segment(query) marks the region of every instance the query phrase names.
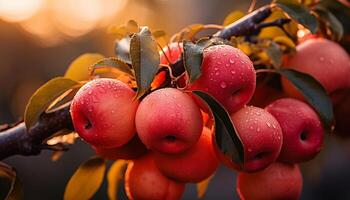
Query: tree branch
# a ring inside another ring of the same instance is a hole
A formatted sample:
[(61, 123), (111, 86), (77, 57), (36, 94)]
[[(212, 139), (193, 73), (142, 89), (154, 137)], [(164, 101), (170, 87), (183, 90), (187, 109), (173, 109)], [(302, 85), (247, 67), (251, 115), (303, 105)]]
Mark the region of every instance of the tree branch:
[(41, 145), (46, 139), (50, 137), (57, 132), (63, 130), (74, 130), (71, 119), (70, 113), (69, 111), (70, 105), (68, 105), (54, 112), (50, 113), (43, 113), (40, 117), (39, 121), (29, 130), (26, 129), (24, 122), (18, 124), (1, 132), (0, 133), (0, 160), (1, 160), (13, 155), (36, 155), (40, 153), (42, 149)]
[[(0, 160), (4, 159), (10, 156), (17, 155), (36, 155), (40, 153), (42, 149), (48, 149), (42, 145), (44, 141), (59, 131), (64, 130), (74, 130), (71, 119), (70, 113), (69, 111), (70, 105), (68, 105), (52, 113), (43, 113), (37, 123), (29, 130), (26, 129), (24, 122), (22, 122), (13, 127), (0, 131)], [(213, 35), (225, 39), (229, 39), (233, 36), (241, 36), (257, 34), (263, 27), (257, 26), (271, 14), (271, 6), (265, 6), (249, 14), (243, 18), (226, 27)], [(179, 72), (173, 72), (176, 73), (182, 74)]]

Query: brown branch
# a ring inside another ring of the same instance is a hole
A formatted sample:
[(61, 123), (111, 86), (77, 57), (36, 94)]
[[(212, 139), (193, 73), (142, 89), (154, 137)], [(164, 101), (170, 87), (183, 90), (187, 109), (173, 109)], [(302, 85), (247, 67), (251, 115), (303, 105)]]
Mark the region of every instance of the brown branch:
[[(69, 105), (66, 106), (51, 113), (43, 113), (36, 125), (29, 130), (26, 129), (24, 122), (20, 123), (13, 127), (0, 131), (0, 160), (4, 159), (10, 156), (17, 155), (36, 155), (40, 153), (42, 149), (47, 149), (43, 142), (59, 131), (67, 129), (72, 131), (74, 130), (71, 119), (69, 109)], [(259, 24), (265, 20), (271, 13), (271, 6), (265, 6), (249, 14), (243, 18), (226, 27), (213, 35), (225, 39), (229, 39), (233, 36), (241, 36), (257, 34), (263, 27), (259, 27)], [(181, 70), (174, 72), (175, 74), (182, 74)], [(182, 61), (178, 61), (177, 64), (182, 63)], [(185, 69), (182, 67), (177, 67), (180, 69)]]
[(13, 155), (36, 155), (40, 153), (42, 149), (42, 143), (48, 138), (57, 132), (65, 129), (74, 131), (69, 111), (70, 105), (68, 105), (54, 112), (46, 114), (47, 113), (42, 114), (38, 122), (29, 130), (26, 129), (24, 122), (22, 122), (13, 127), (0, 132), (0, 160), (1, 160)]

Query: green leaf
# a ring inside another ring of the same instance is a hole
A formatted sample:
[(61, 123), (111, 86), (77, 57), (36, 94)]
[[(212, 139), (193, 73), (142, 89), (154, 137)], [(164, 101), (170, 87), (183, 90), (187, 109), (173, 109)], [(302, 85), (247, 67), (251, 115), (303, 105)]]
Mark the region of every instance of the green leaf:
[(105, 66), (113, 67), (132, 76), (134, 76), (134, 74), (132, 70), (131, 66), (128, 65), (128, 64), (121, 60), (117, 58), (109, 57), (111, 58), (105, 58), (99, 61), (92, 65), (93, 69), (101, 67), (107, 67)]
[(90, 78), (90, 67), (95, 63), (100, 60), (104, 58), (104, 56), (100, 54), (91, 53), (87, 53), (80, 56), (73, 61), (68, 68), (64, 76), (66, 78), (71, 79), (77, 81), (89, 80)]
[(276, 2), (277, 6), (283, 10), (285, 12), (292, 18), (307, 28), (313, 33), (316, 33), (318, 26), (317, 18), (312, 14), (308, 8), (294, 0), (277, 0)]
[(15, 200), (23, 199), (22, 198), (23, 194), (22, 185), (20, 181), (14, 168), (5, 164), (0, 162), (0, 199)]
[(133, 68), (135, 72), (136, 79), (137, 85), (137, 94), (136, 98), (139, 98), (149, 90), (152, 82), (158, 70), (160, 62), (160, 58), (155, 40), (152, 36), (150, 31), (147, 27), (143, 27), (140, 32), (135, 34), (131, 37), (130, 46), (130, 55), (132, 63)]
[(314, 78), (308, 74), (304, 73), (291, 69), (282, 69), (277, 72), (287, 78), (302, 94), (309, 103), (316, 111), (319, 115), (323, 123), (325, 128), (330, 132), (333, 127), (334, 121), (334, 116), (333, 112), (332, 103), (326, 91), (322, 85)]
[(30, 129), (38, 120), (40, 116), (49, 106), (55, 99), (59, 97), (65, 92), (71, 89), (80, 85), (79, 82), (66, 78), (61, 77), (57, 77), (49, 81), (42, 86), (33, 94), (31, 98), (30, 98), (25, 110), (24, 119), (27, 129)]
[(184, 57), (184, 66), (189, 75), (190, 83), (191, 83), (197, 79), (201, 76), (201, 66), (203, 57), (203, 53), (204, 49), (203, 46), (197, 45), (189, 41), (184, 41), (183, 43), (184, 53), (183, 51)]
[(228, 113), (222, 105), (210, 95), (202, 91), (191, 91), (196, 95), (202, 99), (207, 103), (211, 110), (214, 117), (215, 123), (215, 138), (216, 144), (219, 148), (222, 153), (230, 160), (236, 163), (244, 163), (244, 150), (242, 141), (240, 139)]
[(106, 165), (105, 161), (101, 158), (97, 157), (93, 157), (81, 165), (76, 171), (70, 179), (66, 187), (64, 195), (64, 200), (75, 200), (80, 199), (85, 200), (90, 199), (96, 193), (103, 181)]
[(279, 69), (282, 63), (282, 57), (283, 55), (281, 50), (278, 44), (274, 42), (271, 42), (271, 43), (266, 50), (267, 55), (270, 57), (272, 64), (275, 69)]
[(317, 4), (317, 8), (319, 6), (321, 6), (325, 8), (335, 16), (341, 23), (344, 30), (345, 35), (350, 33), (350, 8), (344, 5), (338, 1), (332, 0), (322, 0)]
[(326, 8), (320, 5), (317, 5), (315, 10), (322, 19), (326, 22), (326, 26), (330, 29), (331, 29), (333, 37), (337, 40), (340, 41), (343, 36), (344, 32), (343, 26), (339, 20)]
[(214, 174), (212, 175), (206, 179), (196, 184), (197, 188), (197, 197), (199, 198), (203, 198), (205, 194), (210, 182), (214, 176)]
[(109, 200), (118, 200), (117, 195), (118, 189), (121, 184), (124, 177), (125, 168), (128, 162), (124, 160), (118, 160), (114, 162), (110, 168), (107, 177), (108, 185), (108, 189), (107, 193), (108, 193)]

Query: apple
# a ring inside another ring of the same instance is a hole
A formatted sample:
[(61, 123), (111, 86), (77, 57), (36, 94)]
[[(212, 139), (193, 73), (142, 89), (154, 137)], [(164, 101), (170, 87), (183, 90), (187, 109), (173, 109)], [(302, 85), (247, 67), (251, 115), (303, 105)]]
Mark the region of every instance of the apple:
[(88, 143), (96, 147), (111, 148), (119, 147), (127, 143), (134, 137), (136, 132), (135, 127), (135, 115), (139, 103), (136, 99), (134, 101), (135, 93), (127, 84), (117, 80), (106, 78), (102, 78), (100, 79), (92, 80), (79, 89), (79, 90), (73, 99), (70, 110), (71, 115), (74, 127), (79, 136)]
[(283, 199), (287, 200), (298, 200), (300, 196), (302, 188), (302, 176), (298, 165), (294, 164), (290, 164), (275, 162), (265, 169), (261, 171), (254, 173), (246, 173), (242, 172), (238, 173), (237, 180), (236, 188), (238, 195), (240, 199), (249, 200), (279, 200)]
[(142, 141), (148, 148), (161, 153), (172, 154), (184, 152), (196, 144), (202, 132), (203, 122), (201, 112), (199, 108), (191, 97), (183, 91), (173, 88), (162, 88), (151, 93), (142, 100), (137, 110), (135, 119), (136, 123), (136, 128), (139, 136)]
[(252, 97), (255, 89), (256, 77), (254, 67), (250, 59), (240, 50), (228, 45), (217, 45), (208, 47), (204, 50), (201, 68), (202, 73), (200, 77), (187, 87), (191, 90), (202, 90), (212, 95), (216, 99), (231, 113), (235, 112), (244, 106)]
[(188, 182), (195, 183), (200, 182), (211, 176), (215, 171), (218, 168), (219, 162), (216, 156), (215, 150), (213, 144), (212, 130), (208, 128), (204, 127), (200, 138), (196, 145), (192, 147), (188, 150), (183, 153), (179, 154), (167, 154), (155, 153), (154, 156), (155, 163), (163, 174), (172, 179), (181, 182)]
[(250, 106), (246, 106), (230, 116), (232, 121), (242, 142), (244, 150), (244, 162), (241, 164), (235, 163), (226, 157), (217, 149), (217, 153), (219, 158), (223, 164), (230, 168), (237, 170), (248, 172), (255, 172), (264, 169), (278, 158), (282, 145), (283, 136), (282, 135), (282, 131), (278, 122), (270, 113), (261, 108)]
[(155, 164), (152, 154), (148, 154), (133, 161), (128, 164), (125, 176), (125, 188), (127, 195), (130, 200), (179, 200), (184, 192), (185, 187), (185, 183), (180, 183), (170, 179), (165, 176), (160, 172)]
[[(296, 46), (296, 53), (291, 55), (286, 58), (283, 64), (284, 68), (288, 68), (303, 72), (309, 74), (319, 81), (323, 86), (329, 94), (337, 90), (346, 88), (350, 86), (350, 58), (346, 51), (338, 44), (332, 41), (322, 38), (317, 38), (313, 39), (310, 39)], [(282, 77), (282, 85), (284, 90), (289, 96), (303, 100), (304, 99), (296, 88), (286, 79)]]
[(113, 148), (103, 148), (93, 147), (97, 155), (109, 160), (119, 160), (117, 159), (131, 160), (135, 159), (147, 153), (147, 151), (148, 151), (146, 147), (141, 141), (137, 135), (135, 135), (128, 143), (123, 145), (124, 146)]
[(313, 159), (320, 151), (322, 146), (323, 138), (323, 133), (324, 135), (322, 124), (318, 116), (314, 110), (307, 104), (303, 102), (296, 99), (288, 98), (283, 98), (275, 101), (268, 105), (265, 109), (275, 117), (279, 123), (281, 127), (283, 135), (283, 143), (279, 159), (280, 160), (285, 162), (294, 163), (304, 162)]

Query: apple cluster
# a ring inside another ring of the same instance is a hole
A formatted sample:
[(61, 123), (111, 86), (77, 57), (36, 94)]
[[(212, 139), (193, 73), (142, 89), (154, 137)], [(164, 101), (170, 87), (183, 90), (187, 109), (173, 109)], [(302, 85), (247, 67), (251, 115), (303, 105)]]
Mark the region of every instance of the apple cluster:
[[(204, 50), (200, 77), (192, 83), (187, 83), (185, 89), (169, 87), (156, 89), (140, 100), (135, 99), (135, 92), (126, 84), (118, 80), (103, 78), (90, 81), (81, 88), (74, 98), (71, 107), (71, 115), (75, 129), (81, 138), (92, 146), (98, 155), (111, 160), (123, 159), (132, 160), (128, 165), (125, 176), (125, 188), (129, 199), (164, 199), (173, 200), (181, 198), (186, 183), (198, 183), (212, 176), (217, 169), (220, 163), (238, 172), (236, 189), (241, 199), (299, 199), (302, 186), (302, 179), (298, 164), (312, 159), (320, 152), (323, 141), (323, 126), (317, 114), (287, 80), (282, 80), (284, 89), (289, 96), (273, 100), (265, 108), (249, 105), (256, 88), (256, 72), (250, 59), (240, 50), (228, 45), (213, 45)], [(324, 39), (314, 39), (298, 45), (296, 54), (286, 60), (287, 66), (309, 73), (319, 80), (330, 93), (349, 83), (350, 68), (349, 56), (335, 44)], [(227, 110), (243, 145), (244, 155), (243, 163), (234, 162), (222, 153), (215, 141), (215, 129), (209, 107), (199, 98), (190, 93), (194, 90), (201, 90), (211, 95)], [(183, 51), (182, 43), (171, 43), (160, 54), (161, 64), (170, 65), (179, 59)], [(156, 88), (165, 80), (165, 74), (159, 72), (151, 85)], [(188, 78), (184, 75), (182, 79), (186, 83)], [(321, 51), (322, 57), (316, 53)], [(322, 50), (328, 51), (323, 55)]]

